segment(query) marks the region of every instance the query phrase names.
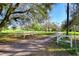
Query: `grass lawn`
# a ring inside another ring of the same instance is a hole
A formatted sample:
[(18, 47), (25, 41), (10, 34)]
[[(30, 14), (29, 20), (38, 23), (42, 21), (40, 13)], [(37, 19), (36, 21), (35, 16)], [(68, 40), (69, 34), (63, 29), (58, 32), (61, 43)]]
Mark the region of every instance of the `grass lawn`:
[[(0, 33), (36, 33), (41, 34), (46, 33), (44, 34), (50, 33), (48, 34), (55, 33), (57, 32), (55, 31), (51, 31), (53, 32), (49, 31), (30, 31), (18, 29), (14, 30), (11, 29), (7, 30), (2, 30)], [(68, 33), (74, 35), (74, 34), (73, 30), (72, 32), (70, 32)], [(79, 32), (75, 32), (76, 35), (79, 35)], [(66, 34), (66, 32), (64, 30), (62, 33)]]
[[(74, 32), (73, 31), (68, 33), (71, 35), (74, 35)], [(79, 32), (75, 32), (75, 35), (79, 35)], [(67, 33), (65, 32), (61, 32), (65, 34)]]
[(56, 32), (53, 31), (52, 32), (50, 31), (30, 31), (17, 29), (15, 30), (2, 30), (0, 33), (32, 33), (41, 34), (45, 34), (43, 33), (47, 34), (51, 34)]
[[(43, 31), (30, 31), (17, 29), (15, 30), (4, 30), (0, 32), (0, 42), (3, 42), (14, 41), (18, 39), (24, 39), (23, 36), (24, 38), (24, 34), (26, 38), (29, 39), (28, 37), (33, 38), (35, 37), (36, 39), (36, 35), (38, 37), (45, 37), (51, 35), (52, 35), (56, 32)], [(29, 34), (29, 35), (28, 36), (28, 34)]]
[[(58, 43), (59, 46), (63, 48), (64, 48), (65, 51), (67, 51), (73, 55), (79, 55), (79, 37), (77, 38), (75, 38), (76, 40), (76, 44), (75, 46), (75, 42), (74, 37), (73, 40), (73, 47), (71, 49), (70, 44), (65, 42), (65, 39), (64, 39)], [(66, 39), (67, 41), (67, 38)], [(69, 39), (68, 38), (68, 40), (69, 40)], [(61, 48), (61, 50), (62, 50), (62, 49)]]

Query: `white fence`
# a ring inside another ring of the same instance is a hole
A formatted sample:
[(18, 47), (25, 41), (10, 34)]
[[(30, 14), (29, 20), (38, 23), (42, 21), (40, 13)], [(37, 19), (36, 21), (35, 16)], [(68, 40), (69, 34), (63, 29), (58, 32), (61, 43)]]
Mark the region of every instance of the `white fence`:
[[(66, 43), (69, 43), (71, 48), (73, 47), (73, 44), (72, 35), (64, 35), (63, 33), (59, 32), (57, 34), (57, 44), (62, 41)], [(71, 40), (64, 40), (64, 38), (69, 38)]]

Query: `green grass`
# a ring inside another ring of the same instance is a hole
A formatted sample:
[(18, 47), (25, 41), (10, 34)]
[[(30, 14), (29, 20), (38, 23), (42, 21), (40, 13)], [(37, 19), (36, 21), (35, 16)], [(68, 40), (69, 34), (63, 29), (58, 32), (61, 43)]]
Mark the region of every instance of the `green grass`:
[(55, 33), (54, 31), (50, 32), (51, 31), (30, 31), (17, 29), (15, 30), (2, 30), (0, 33), (1, 34), (22, 34), (20, 33), (24, 34), (22, 33), (28, 33), (41, 35), (51, 35)]
[[(73, 31), (68, 33), (71, 35), (74, 35), (74, 32)], [(75, 35), (79, 35), (79, 32), (75, 32)], [(66, 34), (66, 32), (62, 32), (65, 34)]]
[[(27, 36), (29, 32), (29, 34), (40, 35), (38, 36), (42, 37), (44, 36), (49, 37), (47, 36), (52, 35), (56, 32), (52, 32), (42, 31), (30, 31), (17, 29), (15, 30), (4, 30), (0, 32), (0, 42), (15, 41), (17, 39), (18, 36), (19, 40), (21, 37), (23, 40), (24, 32)], [(16, 38), (12, 38), (13, 37), (17, 37)], [(28, 36), (32, 37), (30, 35)], [(10, 37), (11, 37), (11, 38), (7, 38)]]
[[(69, 53), (71, 53), (72, 55), (79, 55), (79, 44), (78, 43), (76, 44), (77, 45), (77, 48), (76, 48), (75, 44), (73, 43), (73, 47), (71, 49), (70, 44), (65, 42), (65, 40), (69, 40), (69, 38), (67, 39), (67, 38), (64, 38), (62, 41), (60, 41), (58, 45), (60, 46), (69, 52)], [(69, 50), (68, 49), (69, 49)], [(76, 50), (77, 49), (77, 50)]]
[(78, 51), (76, 52), (76, 48), (74, 47), (70, 48), (70, 44), (62, 42), (60, 42), (59, 45), (67, 51), (73, 55), (79, 55), (77, 53), (79, 53), (79, 47), (77, 47)]
[[(44, 33), (49, 34), (57, 32), (55, 31), (50, 31), (52, 32), (48, 31), (35, 31), (31, 30), (33, 31), (28, 30), (30, 31), (18, 29), (14, 30), (10, 29), (8, 30), (2, 30), (0, 33), (39, 33), (37, 34), (41, 33), (39, 34), (43, 33), (42, 34)], [(70, 32), (69, 33), (69, 34), (74, 35), (74, 31)], [(76, 35), (79, 35), (79, 32), (75, 32)], [(66, 31), (61, 32), (65, 34), (66, 34)]]

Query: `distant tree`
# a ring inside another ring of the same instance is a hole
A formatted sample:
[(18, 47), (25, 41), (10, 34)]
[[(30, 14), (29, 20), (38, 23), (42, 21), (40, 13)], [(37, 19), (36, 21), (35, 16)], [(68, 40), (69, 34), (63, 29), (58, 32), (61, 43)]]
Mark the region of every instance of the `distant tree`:
[(34, 29), (36, 31), (42, 31), (43, 29), (42, 25), (39, 23), (33, 23), (32, 25), (32, 29)]
[[(74, 25), (79, 25), (79, 3), (74, 3), (70, 4), (70, 11), (69, 9), (70, 13), (69, 11), (70, 15), (69, 25), (69, 29)], [(65, 30), (67, 25), (66, 21), (65, 20), (62, 24), (62, 30)]]
[(71, 20), (70, 18), (69, 24), (70, 26), (77, 25), (79, 24), (79, 20), (78, 22), (79, 16), (79, 4), (77, 3), (72, 3), (74, 4), (70, 4), (70, 16)]
[(49, 21), (47, 21), (43, 26), (43, 30), (48, 31), (56, 31), (56, 25), (53, 23)]

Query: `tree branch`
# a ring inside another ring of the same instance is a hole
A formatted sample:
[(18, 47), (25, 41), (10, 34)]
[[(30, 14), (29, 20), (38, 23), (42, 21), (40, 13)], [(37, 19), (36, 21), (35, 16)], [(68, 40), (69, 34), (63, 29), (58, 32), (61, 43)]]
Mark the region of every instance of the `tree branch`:
[(11, 13), (14, 14), (21, 13), (25, 13), (30, 11), (30, 9), (28, 10), (22, 11), (18, 11)]
[(11, 14), (11, 13), (15, 11), (15, 9), (19, 6), (18, 2), (15, 6), (15, 8), (12, 8), (12, 4), (11, 3), (8, 9), (4, 18), (1, 22), (0, 24), (0, 28), (1, 28), (6, 25), (4, 24), (9, 21), (9, 17)]

